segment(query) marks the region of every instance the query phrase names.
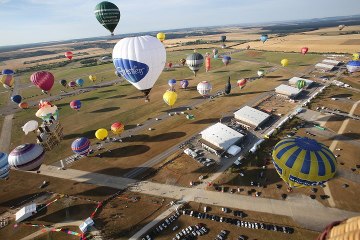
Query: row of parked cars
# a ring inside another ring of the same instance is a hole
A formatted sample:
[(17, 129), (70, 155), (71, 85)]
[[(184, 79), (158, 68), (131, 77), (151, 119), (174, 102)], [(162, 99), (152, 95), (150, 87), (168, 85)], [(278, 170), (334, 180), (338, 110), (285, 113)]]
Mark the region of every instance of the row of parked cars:
[(254, 229), (261, 229), (265, 230), (283, 232), (283, 233), (292, 234), (294, 231), (294, 229), (290, 227), (280, 226), (271, 224), (267, 224), (258, 222), (254, 222), (244, 221), (239, 219), (214, 215), (206, 213), (203, 213), (187, 209), (180, 212), (184, 215), (189, 215), (189, 216), (201, 219), (208, 219), (213, 221), (222, 222), (238, 226), (239, 227), (249, 228)]
[(229, 234), (229, 231), (225, 230), (221, 230), (221, 231), (215, 238), (215, 240), (223, 240), (227, 239), (227, 235)]
[[(159, 224), (151, 233), (146, 235), (146, 236), (141, 239), (144, 240), (153, 240), (156, 235), (160, 233), (165, 229), (166, 229), (176, 220), (177, 220), (181, 213), (177, 212), (171, 215)], [(173, 229), (174, 232), (178, 227), (176, 225)]]
[(198, 224), (194, 226), (188, 226), (188, 227), (181, 230), (177, 233), (173, 239), (174, 240), (184, 239), (189, 240), (195, 239), (199, 236), (200, 236), (204, 235), (208, 233), (208, 229), (203, 225), (202, 224)]

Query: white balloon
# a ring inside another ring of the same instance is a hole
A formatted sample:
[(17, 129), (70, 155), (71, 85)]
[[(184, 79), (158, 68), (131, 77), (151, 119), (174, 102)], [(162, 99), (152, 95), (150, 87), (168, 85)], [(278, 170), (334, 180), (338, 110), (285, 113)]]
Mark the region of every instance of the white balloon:
[(34, 131), (37, 129), (38, 129), (38, 122), (34, 120), (31, 120), (26, 123), (24, 124), (26, 125), (22, 126), (22, 129), (25, 133), (26, 136), (29, 132)]
[(158, 79), (166, 63), (166, 51), (163, 44), (156, 38), (151, 36), (142, 36), (138, 37), (131, 37), (120, 40), (115, 46), (113, 50), (113, 60), (116, 70), (128, 81), (139, 90), (150, 90)]
[(197, 91), (203, 96), (208, 96), (212, 89), (212, 85), (208, 82), (207, 81), (204, 81), (200, 82), (197, 86)]

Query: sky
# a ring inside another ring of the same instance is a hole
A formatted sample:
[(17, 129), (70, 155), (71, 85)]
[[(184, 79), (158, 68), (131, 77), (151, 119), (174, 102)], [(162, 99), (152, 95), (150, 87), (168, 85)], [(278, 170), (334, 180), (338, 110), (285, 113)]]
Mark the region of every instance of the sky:
[[(109, 0), (119, 7), (121, 14), (120, 22), (116, 29), (115, 34), (142, 32), (192, 27), (196, 27), (235, 24), (254, 23), (306, 19), (359, 14), (360, 0), (236, 0)], [(0, 0), (0, 14), (1, 18), (0, 25), (1, 30), (0, 46), (50, 41), (84, 38), (89, 37), (105, 36), (110, 33), (98, 23), (93, 12), (95, 6), (101, 0)]]

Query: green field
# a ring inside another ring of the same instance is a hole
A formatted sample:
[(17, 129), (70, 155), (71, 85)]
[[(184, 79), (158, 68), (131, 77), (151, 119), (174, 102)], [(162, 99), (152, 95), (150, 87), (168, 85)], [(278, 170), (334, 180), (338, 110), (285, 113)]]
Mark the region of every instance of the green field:
[[(73, 97), (68, 97), (53, 103), (60, 108), (60, 121), (64, 127), (65, 138), (61, 145), (47, 154), (47, 163), (53, 162), (72, 154), (70, 147), (72, 141), (78, 137), (85, 136), (94, 140), (94, 132), (99, 128), (103, 127), (109, 129), (111, 124), (116, 121), (120, 121), (128, 126), (143, 122), (148, 119), (156, 116), (170, 108), (162, 101), (162, 95), (168, 88), (167, 81), (172, 78), (179, 80), (186, 78), (190, 81), (189, 90), (180, 89), (177, 85), (178, 100), (174, 107), (185, 105), (200, 97), (196, 89), (197, 82), (205, 80), (210, 81), (213, 86), (213, 93), (224, 88), (228, 76), (232, 78), (233, 92), (241, 92), (235, 86), (236, 80), (245, 77), (255, 77), (257, 69), (268, 66), (267, 62), (277, 62), (277, 53), (258, 52), (263, 57), (257, 57), (256, 62), (252, 63), (237, 61), (242, 59), (247, 60), (255, 60), (248, 56), (243, 52), (232, 54), (234, 61), (225, 67), (220, 60), (211, 60), (211, 72), (205, 73), (203, 67), (195, 79), (188, 67), (175, 68), (171, 71), (164, 71), (155, 85), (150, 95), (151, 102), (145, 103), (139, 91), (126, 82), (112, 86), (99, 89)], [(72, 68), (68, 66), (64, 69), (53, 71), (57, 79), (63, 78), (68, 79), (76, 78), (80, 76), (85, 78), (89, 74), (94, 74), (105, 77), (103, 81), (115, 80), (113, 64), (108, 64), (90, 68)], [(31, 119), (35, 119), (36, 108), (26, 110), (16, 113), (13, 125), (11, 148), (25, 142), (35, 142), (35, 134), (29, 133), (26, 137), (21, 129), (22, 125)], [(285, 55), (291, 62), (297, 55), (300, 66), (309, 62), (316, 62), (317, 55), (308, 55), (304, 58), (298, 54), (280, 54), (282, 59)], [(270, 90), (277, 84), (277, 78), (287, 79), (293, 75), (286, 73), (286, 69), (281, 68), (272, 73)], [(177, 51), (168, 53), (168, 61), (176, 62), (193, 51)], [(35, 88), (28, 88), (22, 91), (22, 95), (27, 96), (34, 94), (40, 94), (37, 99), (44, 98), (39, 89)], [(76, 99), (81, 100), (83, 105), (79, 112), (75, 111), (68, 106), (69, 102)], [(251, 83), (242, 91), (245, 92), (256, 89), (258, 84), (268, 79), (264, 78)], [(209, 104), (216, 107), (216, 113), (220, 114), (224, 101), (218, 99), (215, 104)], [(63, 88), (56, 80), (53, 94)], [(184, 124), (183, 120), (174, 120), (173, 126)], [(198, 51), (203, 54), (212, 50), (210, 48)], [(244, 101), (249, 99), (245, 96), (239, 96)], [(293, 69), (298, 70), (294, 65)]]

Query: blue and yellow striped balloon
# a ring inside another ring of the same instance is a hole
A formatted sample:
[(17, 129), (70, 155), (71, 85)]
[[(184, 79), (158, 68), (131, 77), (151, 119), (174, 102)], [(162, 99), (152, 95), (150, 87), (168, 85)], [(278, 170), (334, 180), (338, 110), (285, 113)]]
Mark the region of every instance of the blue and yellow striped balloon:
[(336, 160), (334, 154), (323, 144), (312, 139), (299, 137), (294, 137), (281, 140), (275, 146), (272, 154), (274, 167), (282, 179), (291, 187), (299, 187), (320, 185), (334, 177), (336, 170)]

